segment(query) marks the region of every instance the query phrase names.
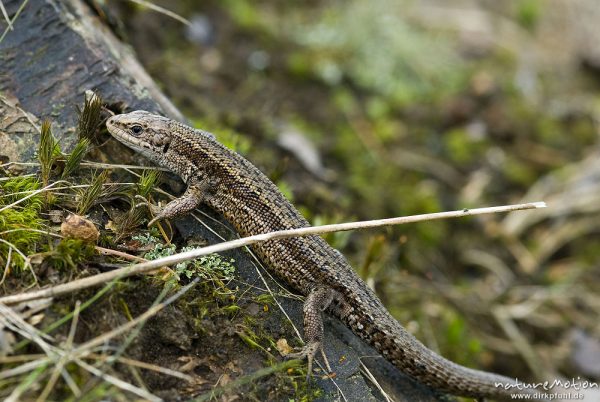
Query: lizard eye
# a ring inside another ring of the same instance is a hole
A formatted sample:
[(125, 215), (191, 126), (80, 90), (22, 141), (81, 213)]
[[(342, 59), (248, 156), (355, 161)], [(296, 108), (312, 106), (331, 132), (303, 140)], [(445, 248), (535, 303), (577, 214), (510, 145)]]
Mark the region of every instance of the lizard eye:
[(135, 125), (131, 127), (131, 132), (135, 135), (139, 135), (141, 134), (143, 130), (142, 126), (138, 125)]

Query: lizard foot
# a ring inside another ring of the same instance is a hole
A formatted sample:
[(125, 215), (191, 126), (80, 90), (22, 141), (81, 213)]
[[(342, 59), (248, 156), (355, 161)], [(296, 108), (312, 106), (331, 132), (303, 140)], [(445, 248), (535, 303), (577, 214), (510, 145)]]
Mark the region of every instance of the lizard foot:
[(295, 353), (291, 353), (286, 356), (288, 358), (297, 358), (302, 359), (306, 358), (308, 363), (307, 374), (307, 382), (312, 372), (312, 368), (314, 359), (317, 352), (319, 349), (321, 352), (328, 372), (332, 371), (323, 349), (321, 342), (314, 341), (305, 346), (299, 351)]
[(161, 212), (164, 210), (158, 205), (153, 204), (147, 201), (147, 199), (140, 195), (135, 195), (135, 199), (139, 201), (134, 207), (136, 208), (143, 207), (143, 206), (147, 207), (150, 211), (155, 217), (148, 222), (148, 228), (157, 221), (163, 218), (162, 217)]
[(155, 217), (149, 222), (148, 226), (152, 225), (158, 220), (174, 218), (180, 216), (190, 213), (193, 210), (202, 202), (202, 192), (204, 185), (203, 183), (191, 183), (188, 187), (184, 194), (180, 197), (170, 202), (163, 208), (152, 204), (142, 197), (136, 197), (136, 199), (140, 199), (143, 201), (138, 205), (144, 205), (148, 207)]
[(138, 194), (133, 197), (138, 201), (140, 201), (133, 206), (137, 208), (144, 206), (148, 208), (153, 214), (158, 214), (163, 209), (158, 205), (157, 205), (150, 203), (147, 199), (142, 196)]

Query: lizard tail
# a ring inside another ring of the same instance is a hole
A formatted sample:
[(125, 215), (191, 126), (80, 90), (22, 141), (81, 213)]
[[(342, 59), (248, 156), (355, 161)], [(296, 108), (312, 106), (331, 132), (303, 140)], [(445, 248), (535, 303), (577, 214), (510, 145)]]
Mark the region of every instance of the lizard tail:
[(507, 398), (515, 394), (535, 394), (533, 390), (517, 380), (493, 373), (469, 368), (453, 362), (437, 354), (429, 349), (410, 334), (403, 328), (398, 325), (404, 333), (400, 339), (408, 339), (412, 337), (411, 341), (398, 346), (397, 352), (390, 356), (390, 361), (401, 370), (418, 381), (435, 388), (455, 395), (468, 396), (476, 398), (488, 397)]
[[(492, 373), (468, 368), (453, 362), (435, 353), (424, 345), (411, 334), (383, 308), (378, 313), (379, 318), (383, 315), (390, 319), (380, 319), (369, 322), (362, 321), (360, 327), (363, 337), (389, 361), (404, 373), (421, 383), (450, 394), (477, 398), (490, 397), (501, 399), (511, 399), (511, 395), (522, 394), (532, 396), (543, 393), (518, 380)], [(367, 317), (366, 311), (355, 316), (351, 314), (343, 318), (349, 321), (358, 316)], [(350, 328), (357, 329), (356, 323), (348, 322)]]

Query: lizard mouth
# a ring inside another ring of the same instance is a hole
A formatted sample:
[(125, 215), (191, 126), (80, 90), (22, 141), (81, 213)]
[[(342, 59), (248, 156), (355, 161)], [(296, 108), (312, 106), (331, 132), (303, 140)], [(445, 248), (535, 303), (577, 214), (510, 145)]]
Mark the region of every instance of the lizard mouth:
[(118, 115), (117, 115), (110, 117), (106, 122), (106, 126), (110, 134), (120, 140), (125, 141), (128, 143), (130, 142), (127, 138), (125, 131), (119, 124), (118, 120)]

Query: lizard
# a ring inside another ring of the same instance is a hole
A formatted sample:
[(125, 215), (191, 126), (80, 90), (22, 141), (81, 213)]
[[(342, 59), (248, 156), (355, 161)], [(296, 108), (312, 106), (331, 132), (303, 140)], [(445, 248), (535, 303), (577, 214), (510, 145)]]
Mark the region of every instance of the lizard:
[[(388, 311), (376, 295), (362, 280), (341, 253), (333, 248), (319, 235), (311, 235), (268, 241), (254, 245), (253, 249), (275, 275), (293, 289), (304, 295), (303, 313), (305, 345), (300, 351), (289, 356), (308, 359), (308, 373), (311, 373), (314, 356), (319, 351), (323, 352), (323, 312), (327, 311), (337, 317), (359, 337), (372, 346), (386, 359), (414, 380), (441, 391), (460, 396), (508, 398), (515, 393), (534, 393), (531, 388), (522, 389), (517, 380), (496, 374), (465, 367), (448, 360), (429, 349), (405, 329)], [(182, 197), (169, 202), (163, 209), (150, 204), (155, 215), (148, 226), (160, 220), (172, 218), (189, 213), (202, 203), (224, 216), (241, 236), (248, 236), (280, 230), (308, 227), (309, 223), (284, 196), (272, 181), (248, 160), (218, 142), (211, 133), (190, 127), (165, 117), (140, 110), (112, 116), (106, 122), (107, 129), (114, 138), (156, 163), (177, 174), (188, 186)]]

